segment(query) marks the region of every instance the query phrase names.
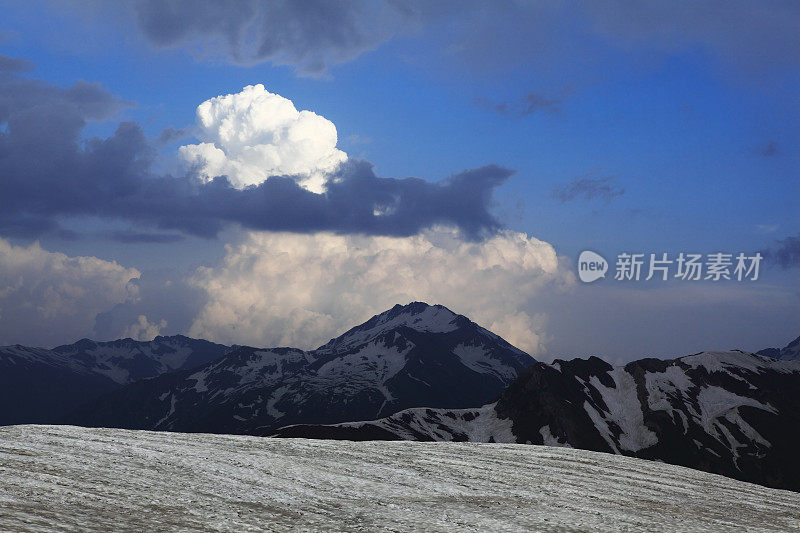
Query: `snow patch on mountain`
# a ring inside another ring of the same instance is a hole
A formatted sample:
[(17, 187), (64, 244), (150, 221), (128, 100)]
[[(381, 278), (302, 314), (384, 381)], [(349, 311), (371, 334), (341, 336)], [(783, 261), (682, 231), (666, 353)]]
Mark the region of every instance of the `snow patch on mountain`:
[(230, 390), (246, 389), (255, 384), (261, 386), (274, 385), (287, 373), (289, 365), (303, 364), (313, 360), (305, 351), (294, 349), (282, 349), (281, 351), (273, 350), (258, 350), (253, 352), (247, 358), (245, 363), (238, 366), (236, 372), (238, 379), (235, 387), (228, 388)]
[(266, 403), (265, 409), (268, 415), (275, 419), (283, 417), (286, 413), (277, 409), (275, 406), (289, 391), (290, 387), (287, 385), (275, 389), (269, 397)]
[(722, 419), (735, 426), (748, 440), (770, 448), (771, 444), (767, 441), (740, 416), (739, 408), (745, 406), (757, 408), (774, 414), (776, 410), (770, 405), (761, 403), (754, 399), (740, 396), (720, 387), (701, 387), (697, 399), (700, 411), (697, 415), (697, 419), (707, 433), (713, 436), (722, 443), (727, 445), (735, 459), (739, 458), (738, 449), (746, 445), (738, 442)]
[(669, 366), (662, 372), (649, 372), (645, 374), (645, 386), (647, 393), (647, 399), (648, 407), (654, 411), (666, 411), (675, 422), (675, 413), (677, 412), (683, 422), (684, 430), (688, 427), (685, 414), (681, 411), (674, 409), (671, 401), (677, 400), (681, 401), (687, 398), (689, 389), (694, 385), (683, 369), (677, 366)]
[(738, 350), (731, 351), (708, 351), (693, 355), (680, 358), (682, 362), (693, 368), (703, 367), (707, 372), (724, 372), (735, 378), (740, 378), (734, 372), (742, 370), (758, 373), (767, 368), (785, 373), (800, 372), (800, 361), (781, 361)]
[(517, 373), (515, 369), (505, 364), (501, 361), (493, 357), (489, 349), (484, 345), (468, 345), (461, 343), (452, 350), (459, 358), (464, 365), (479, 373), (489, 373), (498, 377), (498, 378), (510, 381), (514, 379)]
[(539, 430), (539, 432), (542, 437), (544, 445), (549, 446), (564, 447), (573, 448), (567, 441), (562, 442), (558, 437), (554, 436), (549, 425), (543, 425)]
[(175, 395), (171, 395), (170, 407), (168, 411), (159, 421), (154, 424), (154, 429), (165, 429), (166, 427), (162, 427), (162, 424), (170, 418), (175, 412), (176, 403), (176, 399)]
[(632, 376), (621, 367), (608, 372), (614, 381), (616, 387), (607, 387), (601, 383), (597, 376), (591, 376), (590, 381), (591, 385), (599, 392), (608, 409), (605, 416), (593, 409), (590, 414), (599, 431), (604, 435), (611, 435), (611, 431), (608, 425), (609, 421), (615, 423), (622, 431), (617, 440), (621, 449), (634, 452), (655, 445), (658, 441), (657, 436), (644, 425), (642, 408), (637, 396), (636, 385)]
[(401, 411), (389, 417), (371, 422), (345, 423), (337, 425), (343, 427), (359, 428), (369, 424), (385, 429), (398, 435), (407, 440), (459, 441), (509, 443), (516, 442), (513, 432), (511, 420), (498, 417), (494, 402), (477, 409), (455, 409), (442, 411), (425, 408), (412, 408)]
[(402, 347), (396, 346), (387, 346), (380, 338), (364, 345), (352, 353), (347, 353), (324, 364), (317, 370), (317, 377), (324, 379), (335, 379), (342, 380), (346, 378), (377, 383), (384, 383), (396, 375), (406, 365), (406, 356), (415, 346), (412, 342), (406, 342)]
[(405, 306), (397, 305), (391, 309), (375, 316), (365, 323), (350, 330), (341, 336), (320, 347), (318, 350), (322, 352), (328, 351), (352, 349), (388, 331), (405, 326), (420, 332), (443, 333), (455, 331), (459, 326), (454, 322), (458, 316), (447, 308), (439, 305), (429, 305), (419, 302), (415, 302)]
[(613, 435), (607, 421), (597, 409), (587, 400), (583, 403), (583, 407), (589, 417), (600, 435), (607, 443), (612, 450), (617, 454), (621, 453), (619, 448), (616, 443)]
[(190, 380), (194, 380), (195, 382), (193, 389), (195, 392), (202, 393), (207, 392), (208, 388), (206, 384), (206, 379), (211, 373), (209, 368), (205, 368), (191, 375), (186, 379)]

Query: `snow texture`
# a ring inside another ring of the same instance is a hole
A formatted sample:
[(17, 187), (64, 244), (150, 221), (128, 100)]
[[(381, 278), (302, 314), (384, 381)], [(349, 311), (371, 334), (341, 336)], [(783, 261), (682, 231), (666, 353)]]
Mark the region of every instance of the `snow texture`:
[(0, 531), (142, 531), (165, 530), (218, 531), (577, 531), (788, 531), (800, 525), (800, 495), (671, 465), (621, 456), (558, 447), (463, 443), (313, 441), (218, 435), (166, 433), (52, 426), (8, 426), (0, 429)]

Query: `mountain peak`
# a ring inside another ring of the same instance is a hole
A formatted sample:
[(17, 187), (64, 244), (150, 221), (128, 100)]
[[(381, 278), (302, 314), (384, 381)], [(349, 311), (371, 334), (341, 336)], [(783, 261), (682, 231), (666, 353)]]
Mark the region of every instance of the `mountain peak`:
[(403, 315), (411, 316), (424, 315), (428, 318), (437, 317), (441, 319), (448, 317), (452, 320), (460, 316), (443, 305), (437, 304), (432, 305), (425, 302), (418, 301), (414, 301), (405, 305), (397, 304), (390, 309), (372, 317), (371, 321), (376, 318), (382, 318), (387, 321)]
[(349, 330), (342, 335), (331, 340), (317, 350), (324, 351), (357, 346), (387, 331), (403, 326), (422, 332), (439, 333), (447, 333), (465, 325), (469, 320), (441, 305), (430, 305), (424, 302), (415, 301), (405, 305), (398, 304), (386, 311), (375, 315), (365, 322)]
[(389, 310), (383, 313), (398, 311), (399, 310), (409, 312), (421, 312), (427, 309), (432, 307), (446, 309), (444, 306), (437, 304), (431, 305), (425, 302), (421, 301), (413, 301), (405, 305), (401, 304), (396, 304)]

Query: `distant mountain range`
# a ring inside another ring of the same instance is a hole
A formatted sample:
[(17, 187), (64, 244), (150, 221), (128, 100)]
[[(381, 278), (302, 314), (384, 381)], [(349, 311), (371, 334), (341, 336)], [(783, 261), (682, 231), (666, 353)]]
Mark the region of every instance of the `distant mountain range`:
[(769, 348), (758, 351), (757, 354), (781, 360), (785, 360), (800, 361), (800, 337), (799, 337), (792, 341), (785, 347), (781, 349), (777, 348)]
[(17, 345), (0, 347), (0, 425), (31, 423), (51, 423), (59, 420), (82, 404), (125, 385), (162, 374), (200, 366), (231, 351), (230, 347), (178, 335), (170, 337), (156, 337), (153, 341), (143, 342), (125, 339), (108, 342), (97, 342), (86, 339), (51, 349), (33, 348)]
[(141, 429), (267, 435), (285, 425), (301, 423), (327, 423), (379, 418), (409, 407), (426, 406), (447, 408), (476, 407), (495, 399), (534, 360), (493, 333), (441, 306), (413, 303), (405, 306), (397, 305), (312, 351), (289, 348), (260, 349), (242, 346), (221, 358), (193, 370), (167, 374), (122, 388), (85, 405), (63, 421), (80, 425)]
[(672, 360), (643, 359), (615, 368), (597, 357), (540, 363), (493, 333), (441, 306), (417, 302), (385, 311), (314, 350), (226, 346), (180, 336), (160, 337), (149, 343), (129, 339), (100, 343), (87, 340), (49, 350), (13, 346), (0, 348), (0, 425), (26, 423), (63, 423), (97, 427), (361, 440), (412, 440), (498, 442), (575, 447), (663, 461), (780, 488), (800, 490), (800, 364), (797, 354), (800, 338), (781, 350), (762, 350), (759, 355), (738, 351), (701, 353)]

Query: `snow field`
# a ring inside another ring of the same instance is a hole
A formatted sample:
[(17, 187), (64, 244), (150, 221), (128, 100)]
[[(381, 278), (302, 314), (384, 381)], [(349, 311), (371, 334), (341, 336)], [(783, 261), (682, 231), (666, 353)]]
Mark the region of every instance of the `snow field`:
[(554, 447), (503, 444), (392, 442), (348, 442), (77, 428), (66, 426), (14, 426), (0, 428), (0, 531), (152, 531), (175, 530), (220, 531), (456, 531), (757, 531), (785, 531), (800, 526), (800, 494), (758, 486), (686, 468), (608, 454)]

